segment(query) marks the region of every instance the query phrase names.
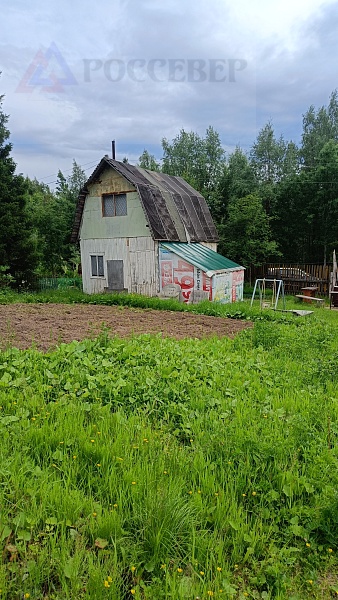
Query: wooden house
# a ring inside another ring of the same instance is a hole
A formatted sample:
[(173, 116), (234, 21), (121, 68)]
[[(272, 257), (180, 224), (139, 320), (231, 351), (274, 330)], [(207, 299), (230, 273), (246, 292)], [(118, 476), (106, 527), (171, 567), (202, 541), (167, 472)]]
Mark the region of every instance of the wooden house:
[(72, 238), (73, 242), (80, 241), (83, 284), (84, 291), (89, 294), (113, 291), (127, 291), (149, 296), (166, 295), (167, 290), (178, 290), (180, 298), (187, 302), (205, 297), (223, 302), (242, 299), (244, 268), (216, 253), (218, 235), (205, 199), (181, 178), (147, 170), (111, 159), (107, 156), (101, 160), (79, 195)]

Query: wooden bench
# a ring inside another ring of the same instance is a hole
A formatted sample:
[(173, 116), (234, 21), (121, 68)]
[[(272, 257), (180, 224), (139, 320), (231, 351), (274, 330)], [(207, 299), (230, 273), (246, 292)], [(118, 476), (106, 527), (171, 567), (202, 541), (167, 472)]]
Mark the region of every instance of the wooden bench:
[(318, 298), (306, 295), (305, 295), (298, 294), (294, 296), (306, 302), (315, 302), (318, 304), (323, 305), (324, 303), (324, 299), (322, 298)]

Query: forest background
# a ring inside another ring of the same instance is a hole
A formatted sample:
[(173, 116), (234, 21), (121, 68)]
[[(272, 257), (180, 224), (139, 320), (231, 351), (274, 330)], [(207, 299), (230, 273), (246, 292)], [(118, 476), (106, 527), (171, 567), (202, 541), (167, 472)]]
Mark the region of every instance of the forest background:
[[(224, 151), (218, 132), (210, 125), (204, 135), (182, 129), (173, 140), (162, 139), (163, 156), (159, 160), (145, 149), (137, 162), (140, 167), (182, 177), (206, 198), (219, 233), (220, 241), (218, 248), (220, 253), (246, 267), (261, 265), (269, 261), (289, 263), (328, 263), (338, 242), (338, 93), (336, 89), (331, 95), (328, 104), (319, 108), (311, 106), (303, 116), (303, 131), (300, 145), (275, 135), (273, 125), (270, 121), (262, 128), (247, 154), (238, 146), (230, 155)], [(16, 166), (11, 156), (10, 132), (8, 128), (9, 118), (3, 109), (4, 95), (0, 98), (0, 275), (8, 281), (29, 283), (36, 276), (54, 276), (78, 273), (80, 262), (79, 250), (70, 240), (78, 194), (89, 176), (75, 160), (67, 177), (59, 170), (55, 190), (43, 183), (16, 173)]]

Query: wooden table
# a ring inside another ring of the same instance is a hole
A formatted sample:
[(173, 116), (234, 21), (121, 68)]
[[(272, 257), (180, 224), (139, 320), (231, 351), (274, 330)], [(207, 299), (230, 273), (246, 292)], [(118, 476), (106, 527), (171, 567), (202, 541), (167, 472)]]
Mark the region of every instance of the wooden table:
[[(317, 291), (318, 287), (316, 286), (308, 286), (310, 287), (305, 287), (301, 288), (302, 292), (303, 297), (304, 296), (303, 300), (304, 302), (311, 303), (311, 298), (314, 298), (315, 296), (315, 292)], [(306, 298), (307, 296), (309, 299), (308, 301)]]

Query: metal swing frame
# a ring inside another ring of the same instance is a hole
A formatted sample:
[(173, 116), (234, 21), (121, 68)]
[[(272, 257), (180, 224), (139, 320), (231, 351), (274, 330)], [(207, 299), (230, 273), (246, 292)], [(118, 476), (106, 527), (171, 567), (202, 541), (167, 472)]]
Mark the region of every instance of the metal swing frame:
[(266, 285), (265, 287), (266, 282), (273, 283), (273, 292), (271, 306), (272, 310), (277, 310), (278, 302), (281, 296), (283, 305), (283, 309), (285, 309), (285, 305), (284, 284), (283, 280), (269, 279), (264, 278), (262, 279), (256, 279), (252, 296), (250, 307), (252, 307), (255, 297), (257, 290), (259, 294), (260, 306), (261, 309), (266, 308), (263, 306), (265, 299), (265, 295)]

